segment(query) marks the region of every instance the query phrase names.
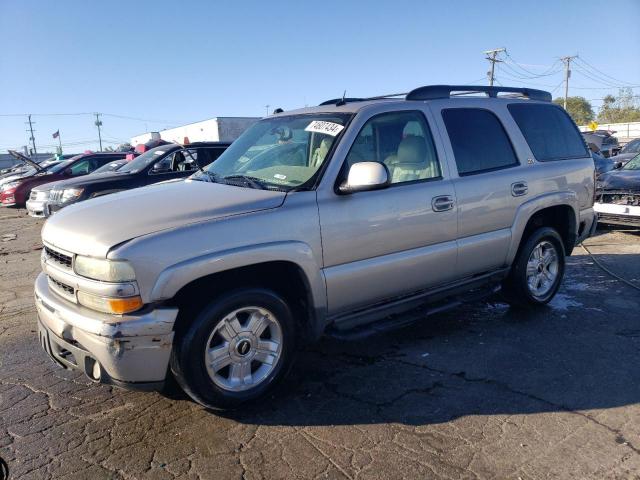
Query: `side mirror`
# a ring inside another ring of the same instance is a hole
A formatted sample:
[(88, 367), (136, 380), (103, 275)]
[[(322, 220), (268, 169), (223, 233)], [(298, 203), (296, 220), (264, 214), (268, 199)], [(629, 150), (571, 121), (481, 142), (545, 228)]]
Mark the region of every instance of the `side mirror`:
[(623, 166), (623, 162), (619, 161), (614, 163), (614, 169), (619, 169)]
[(69, 167), (70, 168), (66, 168), (63, 173), (64, 173), (65, 176), (71, 176), (73, 172), (71, 168)]
[(376, 162), (359, 162), (352, 165), (348, 173), (348, 177), (346, 181), (339, 186), (339, 192), (343, 194), (347, 194), (364, 191), (374, 190), (384, 188), (388, 186), (390, 182), (390, 178), (388, 170), (384, 164)]

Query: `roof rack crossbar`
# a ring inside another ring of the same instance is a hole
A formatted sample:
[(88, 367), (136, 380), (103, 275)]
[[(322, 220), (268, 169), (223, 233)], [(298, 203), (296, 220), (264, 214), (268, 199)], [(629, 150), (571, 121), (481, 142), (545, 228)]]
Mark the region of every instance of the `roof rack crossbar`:
[(449, 98), (453, 96), (460, 96), (479, 93), (483, 93), (492, 98), (496, 98), (499, 93), (512, 93), (516, 96), (526, 97), (531, 100), (535, 100), (549, 102), (553, 101), (550, 93), (546, 91), (536, 89), (516, 87), (488, 86), (466, 85), (430, 85), (417, 88), (413, 90), (406, 95), (406, 100), (429, 100)]

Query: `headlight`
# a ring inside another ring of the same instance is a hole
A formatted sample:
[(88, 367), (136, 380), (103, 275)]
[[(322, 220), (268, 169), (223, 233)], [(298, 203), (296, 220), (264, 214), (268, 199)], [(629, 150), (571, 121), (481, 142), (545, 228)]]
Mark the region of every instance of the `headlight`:
[(11, 189), (13, 189), (18, 186), (20, 182), (18, 181), (13, 181), (2, 185), (1, 190), (3, 191), (7, 191)]
[(81, 256), (77, 255), (75, 259), (74, 266), (76, 274), (92, 279), (110, 282), (116, 282), (131, 281), (135, 279), (135, 274), (131, 265), (125, 261), (115, 261)]
[(143, 303), (140, 296), (122, 298), (102, 297), (78, 291), (77, 296), (79, 303), (93, 310), (111, 314), (126, 314), (140, 309), (143, 305)]
[(63, 203), (75, 200), (81, 196), (83, 192), (84, 189), (80, 188), (69, 188), (71, 189), (67, 189), (63, 190), (62, 197), (62, 201)]

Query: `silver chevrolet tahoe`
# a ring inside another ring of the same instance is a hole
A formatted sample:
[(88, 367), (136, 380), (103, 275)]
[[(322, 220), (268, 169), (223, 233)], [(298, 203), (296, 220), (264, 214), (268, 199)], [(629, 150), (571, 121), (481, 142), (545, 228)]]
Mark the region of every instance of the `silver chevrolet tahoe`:
[(349, 337), (392, 328), (500, 290), (510, 304), (534, 307), (548, 303), (558, 291), (565, 269), (565, 256), (594, 229), (594, 163), (573, 121), (544, 91), (518, 88), (438, 85), (418, 88), (405, 95), (330, 100), (316, 107), (274, 114), (251, 126), (218, 160), (186, 181), (146, 187), (74, 204), (48, 220), (43, 229), (42, 271), (34, 285), (42, 347), (63, 367), (82, 370), (94, 381), (132, 388), (157, 389), (173, 378), (194, 400), (210, 408), (230, 408), (262, 395), (288, 373), (297, 346), (326, 334)]

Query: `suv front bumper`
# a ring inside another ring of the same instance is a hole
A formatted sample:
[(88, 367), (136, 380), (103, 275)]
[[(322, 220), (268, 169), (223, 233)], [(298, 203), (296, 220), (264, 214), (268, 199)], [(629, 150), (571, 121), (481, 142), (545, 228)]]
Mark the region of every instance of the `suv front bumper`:
[(131, 315), (119, 316), (104, 314), (70, 303), (51, 291), (45, 274), (41, 273), (35, 281), (35, 297), (41, 346), (62, 367), (82, 371), (92, 380), (132, 389), (153, 390), (161, 388), (166, 378), (173, 339), (173, 325), (178, 312), (177, 308), (148, 308)]

